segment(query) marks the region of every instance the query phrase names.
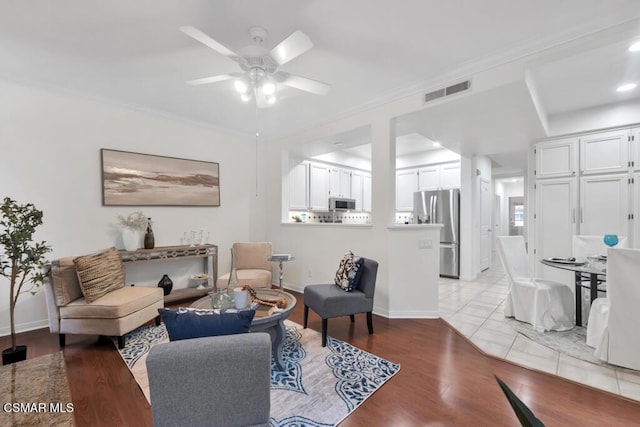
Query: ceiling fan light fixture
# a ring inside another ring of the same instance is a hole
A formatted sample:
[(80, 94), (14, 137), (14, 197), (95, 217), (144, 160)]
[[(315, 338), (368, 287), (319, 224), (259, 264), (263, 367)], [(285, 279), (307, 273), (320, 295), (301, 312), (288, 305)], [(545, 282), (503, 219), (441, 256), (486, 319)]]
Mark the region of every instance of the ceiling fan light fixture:
[(630, 46), (628, 49), (628, 51), (632, 52), (636, 52), (640, 51), (640, 41), (637, 41), (630, 45)]
[(262, 86), (262, 91), (264, 95), (269, 96), (274, 94), (276, 90), (276, 87), (274, 83), (270, 81), (265, 81)]
[(242, 93), (240, 97), (243, 102), (245, 102), (245, 103), (250, 101), (252, 97), (246, 93)]
[(266, 100), (269, 105), (274, 105), (277, 100), (276, 96), (274, 95), (266, 95)]
[(627, 83), (620, 86), (615, 90), (618, 92), (624, 92), (632, 90), (636, 88), (638, 84), (634, 83)]
[(234, 81), (234, 86), (237, 92), (241, 94), (246, 94), (248, 90), (248, 86), (243, 80), (239, 79), (238, 79)]

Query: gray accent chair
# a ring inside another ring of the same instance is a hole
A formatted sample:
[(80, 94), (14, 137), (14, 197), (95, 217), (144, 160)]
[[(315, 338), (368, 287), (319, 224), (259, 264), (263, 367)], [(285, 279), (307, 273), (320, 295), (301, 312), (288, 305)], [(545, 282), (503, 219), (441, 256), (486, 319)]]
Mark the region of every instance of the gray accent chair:
[(355, 313), (366, 313), (369, 334), (373, 334), (372, 316), (375, 288), (378, 266), (378, 262), (364, 257), (363, 270), (360, 282), (357, 288), (350, 292), (346, 292), (334, 284), (327, 284), (307, 285), (304, 289), (304, 317), (303, 328), (307, 327), (309, 307), (322, 318), (322, 346), (326, 347), (328, 319), (343, 316), (350, 315), (351, 323), (355, 321)]
[(190, 339), (155, 345), (150, 351), (146, 361), (148, 376), (153, 423), (155, 427), (172, 426), (268, 426), (270, 417), (271, 339), (267, 333), (257, 332), (241, 334)]

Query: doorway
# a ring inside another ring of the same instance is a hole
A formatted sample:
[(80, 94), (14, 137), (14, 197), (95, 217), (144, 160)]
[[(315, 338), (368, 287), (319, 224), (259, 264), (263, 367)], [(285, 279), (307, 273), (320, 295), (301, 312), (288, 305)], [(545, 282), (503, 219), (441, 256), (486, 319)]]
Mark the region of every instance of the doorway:
[(491, 196), (491, 192), (490, 181), (481, 178), (480, 183), (480, 203), (481, 207), (480, 218), (480, 262), (481, 272), (489, 268), (491, 264), (491, 258), (492, 212), (493, 199)]
[(524, 235), (525, 210), (524, 207), (524, 197), (509, 197), (509, 235), (512, 236), (520, 235)]

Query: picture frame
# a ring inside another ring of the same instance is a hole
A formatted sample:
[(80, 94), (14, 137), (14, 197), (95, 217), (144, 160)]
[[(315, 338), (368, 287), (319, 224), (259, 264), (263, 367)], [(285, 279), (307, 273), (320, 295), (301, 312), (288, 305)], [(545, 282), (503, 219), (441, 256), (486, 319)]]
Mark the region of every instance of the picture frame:
[(220, 194), (219, 163), (108, 149), (102, 148), (101, 152), (102, 180), (102, 202), (104, 206), (197, 206), (220, 207)]

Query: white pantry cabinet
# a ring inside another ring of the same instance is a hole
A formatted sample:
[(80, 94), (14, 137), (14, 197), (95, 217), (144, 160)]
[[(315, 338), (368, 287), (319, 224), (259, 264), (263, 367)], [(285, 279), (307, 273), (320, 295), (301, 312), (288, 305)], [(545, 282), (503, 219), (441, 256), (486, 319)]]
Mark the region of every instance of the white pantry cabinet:
[(580, 178), (580, 216), (579, 229), (581, 235), (593, 235), (616, 234), (629, 237), (629, 202), (630, 196), (629, 191), (629, 178), (627, 174), (587, 176)]
[(536, 231), (534, 252), (536, 260), (534, 266), (537, 272), (542, 272), (542, 276), (548, 279), (561, 280), (566, 280), (569, 276), (558, 269), (544, 266), (537, 261), (544, 258), (555, 256), (570, 256), (572, 249), (572, 243), (573, 235), (577, 234), (577, 215), (576, 211), (577, 205), (577, 178), (561, 178), (538, 180), (535, 185), (536, 205), (534, 219)]
[(611, 131), (585, 135), (580, 138), (580, 170), (581, 174), (597, 174), (621, 172), (626, 173), (629, 167), (629, 147), (630, 131), (626, 129)]
[(534, 173), (536, 179), (545, 178), (554, 178), (558, 177), (575, 176), (577, 169), (578, 145), (578, 138), (566, 138), (557, 140), (538, 143), (535, 148), (536, 167)]

